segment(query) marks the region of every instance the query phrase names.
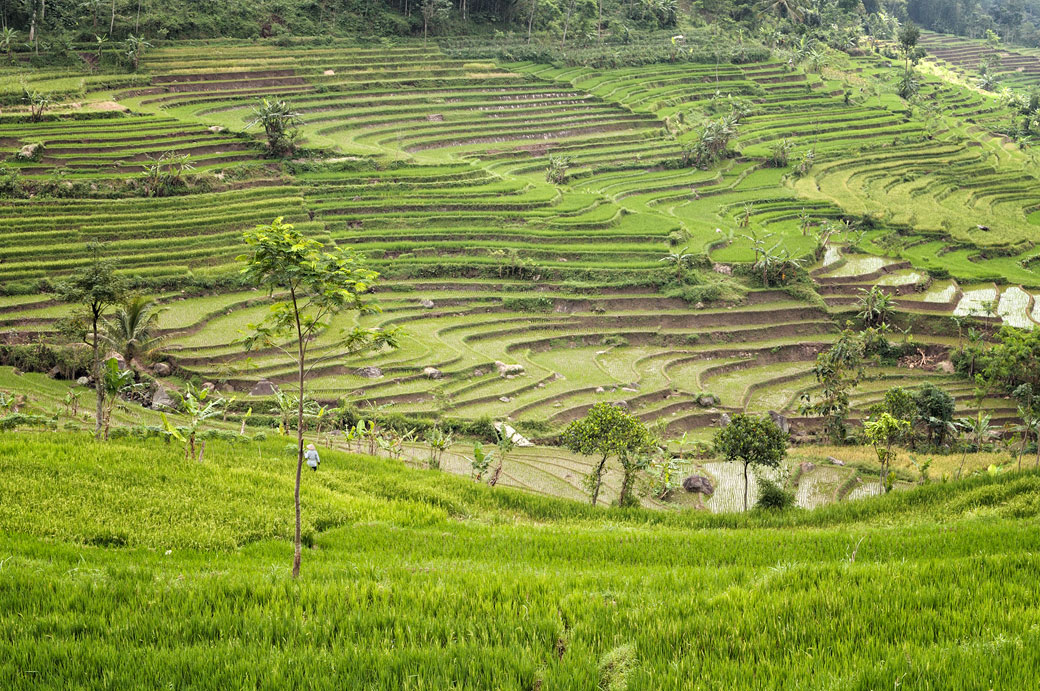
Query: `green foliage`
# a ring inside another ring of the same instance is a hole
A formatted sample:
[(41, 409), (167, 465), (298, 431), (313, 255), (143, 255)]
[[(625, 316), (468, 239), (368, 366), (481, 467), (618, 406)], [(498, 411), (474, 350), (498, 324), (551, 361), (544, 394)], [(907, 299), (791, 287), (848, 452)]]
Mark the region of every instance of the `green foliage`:
[(795, 505), (795, 497), (793, 492), (785, 489), (777, 483), (765, 477), (758, 477), (759, 495), (755, 505), (758, 508), (781, 511), (791, 508)]
[[(1040, 390), (1040, 329), (1024, 330), (1003, 326), (996, 335), (997, 343), (988, 349), (980, 343), (976, 350), (974, 369), (982, 372), (986, 382), (1010, 392), (1022, 384), (1029, 384), (1035, 389)], [(961, 362), (968, 359), (962, 355)], [(965, 348), (966, 355), (971, 345)]]
[(748, 467), (753, 466), (764, 468), (778, 468), (786, 456), (787, 452), (788, 437), (769, 416), (760, 417), (743, 414), (733, 415), (731, 422), (716, 432), (713, 441), (716, 452), (728, 461), (742, 463), (744, 472), (744, 510), (748, 510)]
[[(328, 331), (333, 317), (344, 311), (374, 313), (378, 308), (363, 298), (379, 274), (364, 267), (358, 255), (337, 248), (327, 252), (319, 241), (306, 238), (290, 224), (284, 224), (279, 216), (268, 226), (258, 226), (243, 237), (253, 254), (238, 257), (246, 263), (242, 274), (256, 285), (287, 294), (288, 298), (274, 302), (264, 320), (248, 326), (252, 333), (242, 340), (248, 352), (261, 343), (264, 347), (279, 349), (294, 361), (298, 375), (297, 412), (297, 465), (295, 498), (297, 533), (293, 575), (298, 575), (301, 556), (299, 485), (304, 453), (303, 428), (306, 377), (316, 364), (333, 357), (341, 358), (387, 346), (396, 348), (396, 331), (356, 326), (329, 345), (321, 355), (308, 362), (308, 352), (314, 339)], [(285, 339), (292, 339), (292, 346), (284, 347)]]
[(694, 141), (683, 146), (680, 163), (681, 167), (695, 166), (699, 168), (708, 168), (726, 157), (730, 141), (737, 136), (739, 116), (735, 114), (731, 114), (709, 122), (698, 134)]
[(847, 435), (846, 420), (848, 415), (850, 395), (852, 391), (864, 377), (864, 343), (861, 336), (846, 328), (839, 339), (827, 350), (818, 355), (813, 370), (815, 376), (821, 387), (819, 398), (814, 401), (807, 395), (803, 396), (801, 409), (805, 413), (825, 416), (828, 418), (826, 426), (829, 434), (834, 442), (838, 444), (844, 443)]
[(296, 140), (302, 120), (299, 113), (285, 100), (270, 100), (263, 97), (253, 109), (253, 119), (246, 124), (246, 130), (258, 125), (264, 129), (267, 141), (267, 149), (270, 155), (277, 157), (283, 157), (293, 153), (296, 147)]
[(881, 467), (880, 478), (880, 491), (885, 492), (890, 491), (892, 486), (889, 474), (891, 461), (893, 453), (891, 448), (896, 443), (906, 434), (910, 427), (910, 421), (893, 417), (887, 411), (874, 418), (864, 422), (864, 432), (867, 439), (874, 449)]
[(929, 437), (929, 443), (934, 443), (939, 446), (943, 445), (947, 435), (951, 430), (951, 425), (955, 409), (955, 401), (949, 393), (931, 383), (924, 383), (914, 395), (914, 401), (917, 411), (915, 419), (924, 423), (928, 429)]
[[(84, 434), (20, 434), (0, 435), (0, 626), (6, 654), (0, 684), (18, 689), (31, 669), (33, 687), (92, 686), (99, 668), (114, 687), (162, 687), (172, 675), (234, 687), (241, 676), (263, 668), (270, 684), (314, 688), (331, 686), (328, 669), (313, 663), (341, 643), (345, 626), (355, 647), (336, 669), (335, 686), (405, 688), (421, 677), (430, 688), (451, 688), (463, 679), (478, 689), (595, 688), (627, 667), (627, 687), (686, 688), (692, 679), (708, 688), (747, 688), (747, 659), (756, 659), (755, 682), (766, 688), (810, 688), (823, 677), (866, 679), (877, 688), (914, 683), (935, 688), (972, 687), (999, 678), (1012, 688), (1035, 688), (1035, 558), (1040, 477), (1033, 473), (988, 474), (807, 512), (754, 511), (743, 515), (604, 509), (474, 484), (444, 473), (421, 473), (386, 460), (323, 451), (322, 473), (307, 476), (305, 540), (311, 546), (307, 576), (292, 584), (279, 561), (292, 540), (293, 523), (282, 507), (292, 484), (279, 441), (252, 443), (210, 442), (207, 464), (187, 464), (158, 440), (93, 443)], [(740, 657), (724, 646), (706, 645), (695, 661), (674, 654), (688, 640), (714, 640), (722, 621), (746, 647)], [(790, 638), (829, 640), (840, 654), (811, 659), (782, 652)], [(855, 581), (837, 604), (822, 585), (838, 577)], [(935, 619), (899, 619), (928, 596)], [(993, 645), (994, 630), (1023, 645)], [(733, 587), (738, 581), (756, 586), (752, 593)], [(711, 608), (696, 607), (691, 598), (710, 600)], [(450, 642), (466, 630), (465, 644)]]
[(628, 644), (614, 648), (603, 655), (599, 662), (598, 668), (599, 678), (599, 689), (606, 691), (624, 691), (629, 688), (629, 677), (636, 663), (636, 652), (634, 646)]
[(566, 183), (567, 179), (567, 174), (570, 164), (570, 159), (566, 156), (554, 154), (550, 154), (548, 160), (548, 165), (546, 169), (546, 182), (559, 185)]
[(592, 505), (597, 503), (608, 458), (615, 457), (622, 466), (624, 476), (618, 503), (624, 506), (630, 498), (637, 471), (646, 466), (647, 456), (654, 450), (655, 442), (643, 423), (618, 406), (610, 403), (601, 402), (593, 405), (584, 418), (571, 422), (561, 435), (561, 443), (577, 453), (601, 458), (594, 464), (587, 483)]
[(89, 264), (56, 286), (56, 291), (59, 301), (76, 305), (73, 316), (64, 324), (66, 332), (89, 344), (92, 352), (92, 374), (94, 378), (97, 401), (95, 416), (95, 435), (100, 437), (104, 419), (104, 402), (105, 396), (100, 349), (102, 318), (109, 309), (123, 301), (127, 292), (126, 280), (116, 273), (116, 261), (103, 259), (101, 253), (103, 248), (100, 243), (92, 242), (86, 246), (91, 256)]
[(135, 295), (116, 307), (113, 316), (105, 322), (104, 340), (122, 356), (128, 364), (138, 359), (142, 363), (146, 363), (157, 356), (162, 346), (163, 340), (158, 333), (158, 324), (160, 316), (164, 310), (156, 308), (154, 301), (144, 296)]
[(866, 327), (878, 327), (888, 324), (895, 307), (892, 296), (879, 286), (874, 284), (869, 290), (861, 289), (857, 304), (859, 311), (856, 316), (862, 320)]

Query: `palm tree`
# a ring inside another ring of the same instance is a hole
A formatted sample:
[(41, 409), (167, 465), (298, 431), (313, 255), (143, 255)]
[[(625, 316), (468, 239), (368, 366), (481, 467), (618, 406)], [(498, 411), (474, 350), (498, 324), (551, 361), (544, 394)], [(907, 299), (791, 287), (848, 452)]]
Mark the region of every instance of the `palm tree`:
[[(980, 410), (977, 414), (975, 418), (959, 418), (958, 423), (959, 427), (970, 437), (975, 453), (980, 452), (984, 442), (989, 440), (993, 435), (993, 431), (990, 423), (991, 419), (991, 415)], [(956, 477), (960, 478), (962, 472), (967, 453), (967, 448), (965, 448), (962, 458), (961, 464)]]
[(0, 46), (6, 53), (9, 61), (13, 59), (12, 49), (16, 39), (17, 31), (10, 27), (3, 27), (0, 31)]
[(130, 59), (133, 72), (138, 70), (140, 60), (146, 49), (152, 47), (152, 44), (143, 37), (137, 36), (130, 34), (125, 42), (125, 49), (127, 57)]
[(296, 133), (301, 122), (299, 113), (292, 108), (288, 101), (283, 100), (273, 101), (264, 98), (253, 110), (253, 120), (246, 125), (246, 130), (258, 124), (264, 128), (270, 151), (274, 154), (280, 156), (290, 152), (294, 149)]
[(886, 324), (893, 310), (892, 296), (876, 285), (867, 290), (861, 290), (861, 295), (858, 301), (860, 312), (856, 315), (869, 327), (876, 327)]
[(681, 284), (683, 276), (683, 267), (689, 264), (692, 260), (694, 256), (689, 250), (688, 246), (678, 251), (669, 253), (659, 261), (675, 264), (676, 270), (676, 278)]
[(125, 358), (128, 365), (135, 359), (139, 361), (151, 359), (156, 355), (162, 343), (162, 338), (156, 334), (159, 316), (164, 310), (156, 309), (154, 301), (144, 296), (135, 296), (117, 308), (111, 320), (106, 323), (104, 337), (105, 341)]
[(764, 0), (760, 11), (764, 13), (773, 13), (783, 18), (788, 18), (800, 22), (804, 20), (807, 10), (796, 0)]

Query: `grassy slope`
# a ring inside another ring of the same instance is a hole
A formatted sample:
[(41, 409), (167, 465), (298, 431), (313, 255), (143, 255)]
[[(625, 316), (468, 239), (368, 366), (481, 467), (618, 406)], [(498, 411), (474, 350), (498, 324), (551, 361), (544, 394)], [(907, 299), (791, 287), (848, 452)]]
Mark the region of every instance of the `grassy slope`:
[(983, 477), (805, 513), (735, 516), (610, 511), (478, 486), (448, 475), (411, 471), (391, 462), (327, 452), (321, 473), (305, 476), (303, 495), (308, 549), (300, 582), (290, 581), (291, 462), (277, 441), (233, 445), (210, 441), (205, 464), (184, 463), (177, 449), (154, 442), (121, 442), (97, 447), (80, 435), (0, 436), (0, 687), (196, 685), (212, 687), (461, 688), (592, 688), (600, 681), (599, 660), (617, 646), (633, 646), (629, 688), (892, 688), (1033, 688), (1040, 665), (1039, 558), (1040, 475)]

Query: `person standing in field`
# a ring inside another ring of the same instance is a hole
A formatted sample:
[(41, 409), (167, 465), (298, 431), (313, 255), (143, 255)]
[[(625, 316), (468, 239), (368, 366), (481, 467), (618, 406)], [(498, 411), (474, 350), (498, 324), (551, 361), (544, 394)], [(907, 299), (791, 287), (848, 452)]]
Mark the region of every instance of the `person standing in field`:
[(320, 457), (313, 444), (308, 444), (304, 455), (307, 464), (312, 470), (316, 472), (320, 463)]

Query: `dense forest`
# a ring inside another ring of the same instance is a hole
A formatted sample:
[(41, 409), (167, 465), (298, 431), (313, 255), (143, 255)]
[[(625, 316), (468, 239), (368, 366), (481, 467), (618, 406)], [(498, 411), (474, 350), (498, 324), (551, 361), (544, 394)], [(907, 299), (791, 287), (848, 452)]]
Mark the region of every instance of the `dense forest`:
[(627, 36), (632, 32), (667, 29), (688, 23), (736, 23), (753, 30), (767, 17), (779, 15), (800, 24), (832, 25), (837, 15), (859, 19), (869, 31), (872, 18), (911, 19), (927, 29), (976, 37), (993, 32), (1007, 42), (1040, 45), (1040, 0), (439, 0), (220, 0), (204, 3), (192, 0), (25, 0), (0, 0), (0, 16), (7, 43), (95, 41), (97, 36), (120, 40), (131, 34), (161, 39), (176, 38), (311, 36), (352, 33), (371, 35), (453, 35), (508, 30), (568, 35), (576, 39)]

